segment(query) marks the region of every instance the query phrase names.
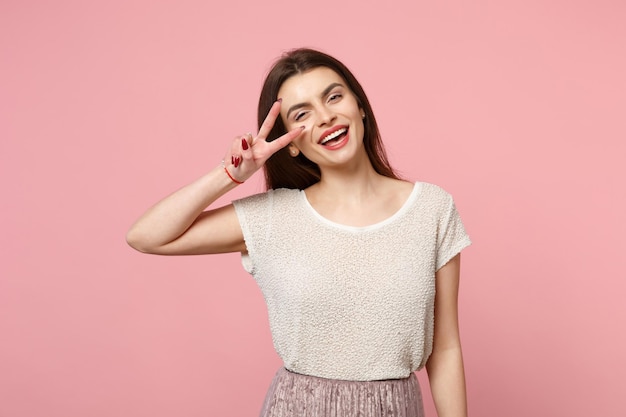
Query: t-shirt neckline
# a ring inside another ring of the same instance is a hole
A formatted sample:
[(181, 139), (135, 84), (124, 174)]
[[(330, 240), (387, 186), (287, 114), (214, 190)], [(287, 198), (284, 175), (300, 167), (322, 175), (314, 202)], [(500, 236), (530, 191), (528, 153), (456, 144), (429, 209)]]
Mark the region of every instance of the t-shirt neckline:
[(351, 226), (335, 222), (328, 219), (315, 210), (308, 200), (304, 191), (305, 190), (300, 190), (300, 197), (306, 209), (317, 219), (322, 223), (328, 226), (339, 229), (349, 231), (368, 231), (378, 229), (387, 225), (403, 215), (411, 207), (418, 196), (422, 188), (422, 184), (419, 182), (415, 182), (412, 191), (404, 203), (397, 211), (387, 218), (371, 225), (361, 226)]

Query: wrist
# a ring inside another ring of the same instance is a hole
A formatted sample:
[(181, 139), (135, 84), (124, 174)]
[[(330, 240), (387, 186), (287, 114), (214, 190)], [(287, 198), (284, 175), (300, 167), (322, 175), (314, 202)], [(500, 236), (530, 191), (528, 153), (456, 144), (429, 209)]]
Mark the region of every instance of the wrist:
[(221, 161), (221, 166), (225, 174), (231, 181), (237, 185), (243, 184), (245, 181), (240, 180), (234, 177), (225, 164), (224, 160)]

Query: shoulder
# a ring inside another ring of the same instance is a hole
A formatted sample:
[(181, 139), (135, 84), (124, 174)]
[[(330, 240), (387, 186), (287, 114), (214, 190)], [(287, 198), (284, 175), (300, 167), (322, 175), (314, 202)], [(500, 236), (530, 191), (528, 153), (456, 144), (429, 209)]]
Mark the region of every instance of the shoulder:
[(244, 234), (244, 238), (249, 252), (254, 252), (254, 249), (251, 250), (252, 242), (267, 238), (265, 233), (283, 222), (286, 214), (293, 213), (293, 209), (296, 205), (299, 190), (277, 189), (253, 195), (232, 201), (238, 219)]
[(301, 190), (280, 188), (282, 189), (271, 190), (261, 193), (256, 194), (235, 200), (232, 202), (236, 210), (249, 209), (262, 209), (277, 204), (293, 204), (296, 200)]
[(443, 188), (437, 185), (431, 183), (423, 182), (416, 182), (416, 187), (420, 186), (420, 192), (421, 200), (430, 204), (435, 205), (444, 206), (448, 206), (453, 203), (453, 199), (452, 195)]

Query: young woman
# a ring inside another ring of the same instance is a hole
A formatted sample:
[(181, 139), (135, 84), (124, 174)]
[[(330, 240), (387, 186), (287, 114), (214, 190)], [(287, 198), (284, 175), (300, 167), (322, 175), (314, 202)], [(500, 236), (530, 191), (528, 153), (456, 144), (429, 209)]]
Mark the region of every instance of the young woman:
[[(457, 307), (461, 250), (470, 244), (450, 194), (431, 184), (399, 180), (387, 160), (371, 106), (360, 84), (342, 63), (323, 53), (308, 49), (290, 51), (276, 62), (265, 81), (259, 103), (259, 133), (255, 136), (249, 134), (235, 137), (221, 164), (199, 179), (160, 201), (140, 218), (129, 231), (126, 239), (133, 248), (146, 253), (177, 255), (241, 252), (244, 268), (254, 276), (266, 299), (274, 344), (285, 365), (274, 377), (260, 415), (268, 417), (306, 416), (423, 416), (422, 398), (414, 371), (426, 366), (436, 407), (440, 417), (462, 417), (467, 415), (464, 373), (458, 326)], [(269, 190), (223, 207), (207, 209), (215, 200), (250, 177), (263, 166)]]

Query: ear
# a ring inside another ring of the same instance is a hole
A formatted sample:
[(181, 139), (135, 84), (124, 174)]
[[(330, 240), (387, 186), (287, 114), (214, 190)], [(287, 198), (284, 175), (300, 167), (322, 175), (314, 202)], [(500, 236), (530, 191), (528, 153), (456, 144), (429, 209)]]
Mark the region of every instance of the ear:
[(293, 157), (297, 157), (299, 155), (300, 151), (293, 143), (290, 143), (288, 146), (290, 155)]

